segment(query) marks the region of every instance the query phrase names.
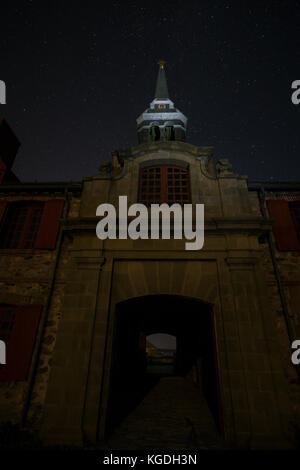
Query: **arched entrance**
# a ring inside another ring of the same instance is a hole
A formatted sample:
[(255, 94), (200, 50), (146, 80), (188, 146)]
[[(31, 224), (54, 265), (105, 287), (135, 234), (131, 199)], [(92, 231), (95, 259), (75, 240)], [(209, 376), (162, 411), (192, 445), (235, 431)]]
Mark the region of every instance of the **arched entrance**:
[(171, 335), (176, 338), (176, 345), (174, 375), (189, 380), (198, 391), (199, 395), (199, 400), (204, 398), (220, 432), (221, 415), (218, 385), (218, 378), (212, 309), (211, 305), (192, 298), (170, 295), (149, 295), (122, 301), (116, 305), (112, 351), (109, 398), (107, 413), (106, 430), (108, 435), (136, 408), (163, 376), (163, 373), (154, 374), (147, 371), (146, 338), (156, 333)]

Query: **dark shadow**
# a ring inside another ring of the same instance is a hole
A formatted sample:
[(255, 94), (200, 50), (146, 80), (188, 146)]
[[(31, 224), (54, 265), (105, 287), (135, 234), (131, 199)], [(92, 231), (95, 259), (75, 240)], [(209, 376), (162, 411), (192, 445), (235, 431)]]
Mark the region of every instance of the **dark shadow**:
[(145, 338), (149, 335), (160, 332), (175, 336), (177, 341), (175, 366), (174, 375), (188, 377), (199, 387), (199, 393), (203, 394), (214, 417), (217, 426), (220, 432), (220, 412), (217, 375), (215, 359), (215, 345), (212, 318), (212, 306), (194, 299), (179, 296), (163, 295), (153, 295), (136, 298), (121, 302), (116, 306), (111, 369), (110, 388), (106, 429), (108, 434), (134, 409), (157, 382), (160, 378), (159, 374), (147, 374), (147, 359), (145, 347)]

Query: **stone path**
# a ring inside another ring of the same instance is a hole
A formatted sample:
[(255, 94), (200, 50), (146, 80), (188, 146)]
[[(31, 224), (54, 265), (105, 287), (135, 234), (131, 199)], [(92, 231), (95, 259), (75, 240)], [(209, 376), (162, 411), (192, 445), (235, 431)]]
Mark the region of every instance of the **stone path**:
[(200, 391), (189, 379), (174, 376), (161, 378), (160, 380), (131, 414), (118, 426), (105, 444), (105, 449), (148, 450), (156, 449), (167, 450), (190, 449), (223, 449), (223, 444), (217, 432), (213, 418)]

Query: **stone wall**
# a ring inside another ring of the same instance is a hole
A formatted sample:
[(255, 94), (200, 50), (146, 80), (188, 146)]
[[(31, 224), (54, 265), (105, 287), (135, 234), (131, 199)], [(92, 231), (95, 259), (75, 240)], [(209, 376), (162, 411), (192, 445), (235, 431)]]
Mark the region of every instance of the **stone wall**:
[[(295, 370), (290, 361), (291, 352), (276, 279), (268, 245), (262, 238), (258, 241), (262, 221), (257, 196), (248, 194), (246, 178), (233, 174), (227, 164), (217, 177), (208, 172), (207, 160), (212, 154), (206, 149), (177, 142), (158, 147), (153, 143), (139, 154), (136, 147), (118, 174), (111, 181), (109, 172), (85, 179), (81, 198), (71, 197), (67, 223), (63, 225), (63, 239), (54, 278), (53, 271), (58, 250), (0, 250), (0, 302), (19, 305), (37, 303), (49, 307), (43, 311), (46, 328), (38, 333), (41, 343), (32, 389), (28, 390), (37, 348), (34, 354), (28, 382), (0, 383), (0, 420), (20, 422), (25, 402), (29, 405), (27, 424), (33, 428), (41, 429), (46, 441), (54, 443), (82, 443), (83, 438), (95, 442), (98, 436), (104, 436), (106, 405), (109, 390), (110, 356), (112, 352), (113, 322), (116, 303), (128, 298), (154, 294), (180, 295), (196, 298), (214, 305), (225, 435), (241, 446), (255, 445), (254, 438), (267, 437), (272, 439), (288, 431), (286, 424), (290, 412), (285, 387), (287, 381), (295, 422), (300, 414), (300, 391)], [(128, 195), (128, 206), (137, 200), (139, 166), (148, 160), (179, 159), (190, 164), (192, 203), (204, 203), (207, 228), (204, 249), (198, 252), (184, 251), (184, 240), (98, 240), (95, 235), (96, 220), (95, 215), (96, 207), (103, 202), (117, 203), (118, 195)], [(299, 333), (298, 289), (300, 278), (299, 253), (275, 251), (295, 333)], [(4, 197), (7, 201), (24, 200), (26, 195)], [(51, 197), (35, 195), (27, 199), (47, 200)]]
[[(278, 285), (271, 256), (269, 245), (266, 238), (261, 240), (262, 256), (262, 261), (268, 288), (268, 298), (276, 320), (276, 327), (278, 342), (280, 349), (280, 355), (285, 373), (289, 386), (289, 392), (292, 405), (293, 414), (292, 425), (300, 429), (300, 386), (299, 377), (296, 370), (291, 361), (292, 350), (288, 335), (286, 320), (284, 316), (282, 304), (279, 293)], [(280, 275), (294, 337), (294, 339), (300, 339), (300, 252), (296, 251), (279, 251), (276, 244), (276, 239), (272, 233), (273, 244), (275, 251), (275, 256)], [(251, 202), (253, 213), (260, 214), (260, 210), (259, 201), (256, 193), (252, 193)]]
[[(37, 424), (40, 418), (51, 368), (52, 354), (54, 349), (57, 330), (61, 313), (61, 306), (64, 293), (65, 282), (61, 271), (68, 255), (68, 246), (71, 241), (66, 238), (63, 242), (50, 305), (47, 315), (46, 328), (41, 332), (42, 317), (47, 313), (43, 310), (31, 367), (29, 373), (28, 380), (33, 372), (33, 365), (37, 352), (37, 346), (39, 338), (42, 334), (42, 345), (33, 391), (29, 393), (29, 380), (6, 383), (0, 383), (0, 421), (10, 421), (16, 423), (21, 421), (25, 402), (31, 396), (30, 408), (28, 416), (30, 424)], [(40, 250), (2, 249), (0, 253), (0, 303), (16, 305), (39, 304), (45, 307), (49, 293), (55, 259), (57, 254), (57, 246), (55, 250)], [(2, 194), (1, 200), (8, 202), (23, 200), (47, 200), (50, 196), (8, 196), (4, 198)], [(72, 197), (70, 202), (69, 215), (78, 216), (80, 198)]]

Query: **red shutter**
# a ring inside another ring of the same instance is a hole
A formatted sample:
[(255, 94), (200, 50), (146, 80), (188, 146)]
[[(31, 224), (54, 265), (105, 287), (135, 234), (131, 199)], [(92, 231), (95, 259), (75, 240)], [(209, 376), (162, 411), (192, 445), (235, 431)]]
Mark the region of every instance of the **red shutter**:
[(1, 366), (0, 373), (0, 382), (17, 381), (26, 381), (30, 365), (40, 318), (42, 307), (41, 305), (28, 305), (17, 308), (15, 322), (9, 342), (7, 346), (6, 357), (6, 364)]
[(284, 251), (300, 250), (300, 244), (297, 235), (295, 227), (290, 211), (289, 206), (287, 201), (281, 200), (267, 200), (267, 205), (270, 217), (275, 219), (273, 225), (273, 229), (278, 249)]
[(7, 168), (5, 164), (1, 158), (0, 160), (0, 184), (1, 184), (3, 180), (6, 173)]
[(52, 200), (46, 201), (41, 219), (40, 225), (35, 243), (35, 248), (44, 249), (53, 249), (55, 248), (59, 227), (59, 219), (62, 215), (64, 204), (64, 200), (59, 199)]
[(5, 201), (0, 201), (0, 225), (1, 223), (1, 222), (5, 213), (6, 208), (7, 204), (7, 202)]

